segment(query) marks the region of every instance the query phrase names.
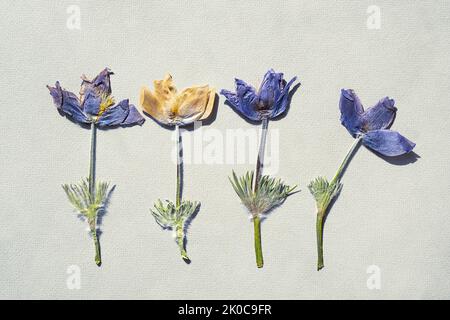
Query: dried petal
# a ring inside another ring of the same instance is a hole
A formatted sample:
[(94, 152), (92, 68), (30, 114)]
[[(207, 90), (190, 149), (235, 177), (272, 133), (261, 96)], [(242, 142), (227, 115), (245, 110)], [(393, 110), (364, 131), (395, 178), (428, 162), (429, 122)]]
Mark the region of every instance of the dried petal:
[(412, 151), (415, 146), (415, 144), (397, 132), (390, 130), (375, 130), (369, 132), (363, 136), (363, 141), (364, 145), (371, 149), (376, 151), (386, 156), (398, 156)]

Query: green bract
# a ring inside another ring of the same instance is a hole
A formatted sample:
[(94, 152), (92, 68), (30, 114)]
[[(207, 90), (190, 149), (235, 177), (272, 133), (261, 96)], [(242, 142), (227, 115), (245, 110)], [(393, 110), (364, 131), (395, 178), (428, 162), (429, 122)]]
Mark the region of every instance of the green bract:
[(62, 186), (69, 200), (78, 212), (87, 219), (90, 229), (90, 233), (93, 238), (95, 247), (95, 262), (99, 267), (101, 264), (101, 260), (100, 245), (98, 239), (96, 227), (98, 215), (105, 209), (108, 199), (110, 193), (113, 188), (109, 188), (109, 183), (102, 182), (90, 183), (90, 179), (88, 178), (82, 180), (79, 184), (64, 184)]
[(233, 170), (232, 174), (232, 178), (229, 179), (235, 191), (252, 216), (259, 216), (267, 213), (275, 207), (281, 205), (288, 196), (292, 194), (293, 191), (297, 186), (290, 187), (282, 182), (281, 179), (277, 179), (266, 175), (262, 176), (257, 183), (256, 189), (253, 187), (254, 179), (254, 171), (250, 171), (241, 177), (238, 177)]
[(165, 204), (159, 199), (154, 205), (155, 210), (151, 210), (151, 212), (158, 224), (164, 229), (174, 230), (175, 234), (175, 238), (180, 250), (182, 258), (189, 264), (190, 260), (185, 249), (185, 235), (188, 223), (200, 206), (200, 202), (194, 202), (183, 200), (179, 206), (177, 206), (172, 202), (168, 200), (165, 200)]
[(165, 200), (165, 204), (159, 199), (154, 205), (155, 210), (151, 210), (151, 212), (154, 217), (156, 221), (162, 228), (167, 229), (171, 229), (177, 226), (182, 225), (184, 226), (189, 219), (196, 211), (199, 208), (200, 204), (199, 202), (194, 202), (183, 200), (180, 206), (176, 207), (176, 205), (169, 200)]
[(316, 201), (316, 205), (317, 209), (320, 214), (324, 215), (329, 205), (334, 197), (338, 195), (343, 185), (338, 181), (333, 182), (329, 183), (327, 179), (323, 177), (317, 177), (315, 180), (311, 181), (308, 187), (311, 193), (314, 197)]
[(97, 182), (95, 189), (95, 194), (91, 195), (89, 188), (89, 182), (88, 178), (82, 180), (79, 184), (66, 184), (62, 185), (62, 189), (63, 188), (68, 198), (71, 203), (79, 213), (87, 218), (89, 223), (91, 219), (94, 220), (94, 224), (98, 213), (105, 207), (110, 189), (109, 187), (109, 183), (103, 182)]

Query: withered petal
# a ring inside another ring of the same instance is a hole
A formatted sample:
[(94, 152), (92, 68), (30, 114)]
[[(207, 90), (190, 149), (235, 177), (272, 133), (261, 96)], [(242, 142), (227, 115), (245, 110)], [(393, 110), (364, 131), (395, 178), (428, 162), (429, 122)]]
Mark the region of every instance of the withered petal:
[(199, 120), (204, 120), (208, 118), (211, 114), (214, 107), (215, 100), (216, 96), (216, 92), (215, 88), (211, 88), (209, 91), (209, 93), (207, 105), (205, 111)]
[(166, 107), (166, 102), (159, 96), (153, 94), (149, 88), (145, 86), (142, 86), (140, 92), (140, 100), (139, 104), (144, 109), (142, 110), (159, 122), (165, 124), (169, 124), (169, 111)]
[(210, 95), (209, 85), (204, 86), (196, 87), (190, 87), (185, 89), (177, 96), (176, 101), (172, 109), (179, 121), (185, 125), (193, 122), (200, 119), (207, 109)]

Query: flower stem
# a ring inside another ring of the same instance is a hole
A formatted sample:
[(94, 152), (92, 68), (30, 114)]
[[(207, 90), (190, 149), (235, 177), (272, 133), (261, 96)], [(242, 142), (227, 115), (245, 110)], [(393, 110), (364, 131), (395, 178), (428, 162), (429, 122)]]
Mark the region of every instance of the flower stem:
[(262, 268), (264, 263), (263, 262), (263, 258), (261, 240), (261, 221), (260, 217), (256, 216), (253, 218), (254, 228), (254, 242), (255, 246), (256, 262), (258, 268)]
[[(254, 175), (253, 186), (253, 193), (256, 194), (258, 190), (258, 186), (264, 164), (264, 157), (266, 141), (267, 134), (268, 128), (268, 118), (262, 119), (262, 126), (261, 137), (255, 171)], [(253, 219), (254, 227), (254, 240), (256, 259), (256, 263), (258, 268), (263, 268), (263, 258), (261, 240), (261, 218), (255, 215)]]
[[(317, 271), (321, 270), (324, 266), (323, 251), (323, 230), (326, 216), (329, 204), (328, 203), (326, 208), (323, 208), (317, 213), (316, 224), (317, 248), (318, 254)], [(351, 159), (353, 154), (359, 145), (362, 138), (363, 137), (359, 136), (355, 140), (351, 146), (343, 160), (340, 165), (336, 173), (328, 185), (332, 186), (338, 184), (346, 167)], [(332, 197), (332, 195), (329, 196)]]
[(253, 192), (256, 193), (258, 186), (259, 181), (262, 174), (262, 171), (264, 163), (264, 155), (265, 151), (266, 139), (268, 128), (268, 119), (266, 118), (262, 120), (262, 127), (261, 138), (260, 142), (259, 149), (256, 166), (253, 184)]
[[(90, 162), (89, 175), (88, 179), (89, 185), (89, 191), (92, 202), (95, 198), (95, 185), (96, 149), (96, 131), (97, 129), (94, 121), (91, 124), (91, 139)], [(96, 226), (96, 215), (94, 219), (91, 223), (91, 234), (93, 238), (95, 247), (95, 262), (97, 266), (101, 266), (101, 257), (99, 240), (97, 236)]]
[(180, 132), (179, 125), (176, 125), (175, 128), (176, 133), (177, 149), (177, 176), (176, 197), (176, 205), (177, 209), (181, 204), (182, 196), (182, 181), (181, 183), (182, 175), (182, 147), (181, 136)]
[(184, 235), (183, 226), (182, 224), (178, 224), (176, 227), (176, 237), (177, 241), (180, 251), (182, 259), (187, 262), (190, 262), (190, 260), (184, 247)]
[(322, 213), (318, 212), (317, 215), (316, 226), (317, 242), (318, 260), (317, 265), (317, 269), (318, 271), (322, 269), (324, 267), (323, 252), (323, 217), (324, 217)]
[(337, 171), (335, 175), (331, 181), (330, 184), (331, 185), (334, 183), (339, 182), (339, 181), (344, 170), (348, 164), (348, 163), (352, 157), (353, 154), (360, 142), (362, 138), (363, 137), (359, 136), (355, 140), (351, 146), (342, 162)]
[[(175, 126), (177, 149), (177, 169), (176, 204), (177, 210), (181, 206), (182, 198), (182, 143), (180, 130), (179, 125)], [(184, 244), (184, 227), (183, 223), (179, 223), (176, 227), (176, 240), (179, 247), (182, 259), (187, 263), (190, 263), (190, 260), (185, 249)]]
[(100, 245), (97, 235), (97, 232), (95, 228), (92, 231), (91, 229), (91, 234), (93, 238), (95, 247), (95, 262), (97, 266), (100, 266), (102, 262), (101, 260)]
[(88, 177), (89, 183), (89, 192), (93, 200), (95, 197), (95, 176), (96, 148), (96, 126), (94, 122), (92, 122), (91, 125), (91, 143), (90, 156), (90, 160), (89, 179)]

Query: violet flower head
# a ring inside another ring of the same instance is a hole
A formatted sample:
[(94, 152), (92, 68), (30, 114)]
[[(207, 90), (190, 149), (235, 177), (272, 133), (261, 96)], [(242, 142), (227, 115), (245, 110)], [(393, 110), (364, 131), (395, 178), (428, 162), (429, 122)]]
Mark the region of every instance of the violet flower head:
[(129, 104), (129, 99), (125, 99), (116, 104), (111, 94), (111, 88), (110, 77), (113, 73), (108, 68), (104, 68), (93, 80), (89, 80), (85, 75), (81, 75), (82, 82), (79, 96), (71, 92), (61, 88), (59, 81), (56, 82), (55, 87), (47, 86), (59, 112), (80, 124), (89, 124), (93, 123), (101, 128), (108, 127), (125, 126), (129, 126), (137, 124), (141, 125), (145, 120), (133, 104)]
[(297, 77), (292, 78), (288, 83), (283, 79), (283, 73), (277, 73), (271, 68), (265, 75), (258, 91), (252, 86), (239, 79), (235, 79), (236, 93), (223, 89), (220, 93), (226, 97), (226, 99), (233, 109), (244, 116), (248, 119), (254, 121), (260, 121), (264, 119), (272, 119), (280, 115), (285, 112), (289, 103), (289, 98), (290, 88), (297, 78)]
[(355, 137), (362, 136), (362, 143), (367, 147), (385, 156), (398, 156), (412, 151), (415, 146), (415, 144), (397, 132), (389, 129), (395, 118), (397, 109), (394, 105), (395, 101), (387, 97), (382, 99), (372, 107), (365, 110), (359, 99), (352, 89), (347, 90), (342, 89), (340, 101), (339, 105), (341, 113), (341, 124)]

